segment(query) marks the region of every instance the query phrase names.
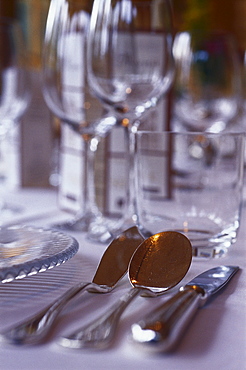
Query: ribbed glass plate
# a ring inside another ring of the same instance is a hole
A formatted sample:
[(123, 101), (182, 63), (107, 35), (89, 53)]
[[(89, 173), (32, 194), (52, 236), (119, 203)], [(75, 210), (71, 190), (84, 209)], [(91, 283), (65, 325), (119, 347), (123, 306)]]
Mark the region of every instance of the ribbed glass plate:
[(59, 265), (70, 259), (78, 250), (78, 242), (72, 237), (58, 231), (48, 229), (36, 228), (25, 226), (12, 226), (14, 227), (0, 228), (0, 281), (3, 283), (18, 279), (38, 273)]

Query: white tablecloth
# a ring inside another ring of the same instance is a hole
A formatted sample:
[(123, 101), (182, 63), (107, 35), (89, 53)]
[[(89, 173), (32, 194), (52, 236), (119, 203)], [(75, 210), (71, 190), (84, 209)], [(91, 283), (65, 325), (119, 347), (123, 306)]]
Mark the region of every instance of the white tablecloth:
[[(241, 370), (246, 369), (246, 232), (245, 224), (246, 220), (245, 208), (243, 208), (243, 216), (238, 241), (231, 248), (227, 256), (221, 259), (201, 261), (193, 261), (190, 269), (183, 282), (189, 281), (194, 276), (209, 268), (222, 264), (239, 265), (241, 269), (222, 292), (206, 306), (199, 310), (175, 351), (169, 354), (149, 354), (139, 350), (129, 341), (130, 326), (167, 297), (152, 298), (139, 297), (127, 308), (120, 322), (115, 340), (111, 348), (103, 351), (77, 350), (69, 350), (59, 347), (55, 340), (61, 334), (68, 333), (101, 314), (120, 296), (131, 287), (126, 276), (113, 292), (105, 295), (99, 294), (85, 293), (68, 306), (59, 319), (51, 335), (44, 344), (31, 347), (21, 347), (0, 345), (0, 370), (34, 369), (51, 370), (104, 369), (160, 369), (177, 370), (194, 369), (199, 370), (206, 369)], [(89, 281), (92, 277), (98, 262), (106, 246), (89, 242), (81, 232), (71, 234), (79, 241), (80, 247), (78, 254), (60, 267), (12, 283), (0, 284), (0, 331), (39, 310), (57, 297), (70, 286), (81, 280)], [(19, 222), (30, 225), (47, 227), (55, 220), (69, 216), (58, 210), (55, 192), (48, 190), (26, 189), (13, 194), (9, 197), (10, 201), (23, 207), (22, 212), (9, 219), (9, 224)]]

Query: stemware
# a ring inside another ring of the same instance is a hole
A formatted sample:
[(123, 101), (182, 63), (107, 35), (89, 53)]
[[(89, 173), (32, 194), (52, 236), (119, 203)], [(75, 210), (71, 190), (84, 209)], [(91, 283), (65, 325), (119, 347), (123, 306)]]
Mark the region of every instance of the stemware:
[(172, 25), (170, 4), (168, 0), (94, 0), (90, 26), (88, 46), (88, 82), (94, 94), (114, 115), (125, 129), (127, 146), (129, 183), (124, 221), (124, 225), (128, 227), (136, 222), (134, 179), (134, 135), (143, 117), (152, 108), (156, 106), (160, 99), (168, 90), (172, 82), (174, 73), (174, 67), (172, 55)]
[[(52, 112), (65, 123), (69, 125), (84, 139), (85, 153), (85, 168), (84, 205), (78, 215), (72, 220), (56, 226), (56, 227), (80, 231), (86, 231), (90, 230), (91, 225), (97, 225), (98, 238), (107, 238), (104, 241), (110, 236), (106, 229), (106, 224), (103, 223), (102, 215), (96, 204), (95, 197), (94, 170), (94, 159), (99, 139), (107, 134), (116, 123), (116, 119), (106, 114), (105, 110), (95, 97), (91, 96), (87, 81), (86, 62), (87, 35), (89, 26), (92, 1), (79, 2), (74, 0), (52, 0), (50, 6), (48, 14), (43, 50), (43, 92), (46, 103)], [(89, 237), (94, 237), (91, 233)]]
[(244, 50), (242, 57), (242, 100), (241, 119), (240, 123), (243, 128), (245, 129), (245, 125), (244, 118), (246, 111), (246, 50)]
[[(29, 76), (27, 69), (27, 56), (24, 38), (22, 30), (18, 21), (10, 18), (1, 17), (0, 20), (0, 152), (1, 160), (4, 160), (6, 141), (20, 119), (26, 110), (29, 104), (31, 95), (30, 90)], [(0, 201), (1, 215), (1, 219), (11, 216), (11, 214), (17, 210), (19, 211), (19, 207), (5, 202), (6, 183), (4, 176), (1, 176), (1, 197)]]
[(178, 33), (174, 39), (173, 52), (176, 64), (175, 97), (175, 113), (179, 126), (190, 131), (202, 131), (219, 132), (226, 129), (239, 112), (241, 103), (241, 74), (239, 54), (234, 40), (232, 36), (228, 34), (214, 31), (209, 32), (196, 30)]

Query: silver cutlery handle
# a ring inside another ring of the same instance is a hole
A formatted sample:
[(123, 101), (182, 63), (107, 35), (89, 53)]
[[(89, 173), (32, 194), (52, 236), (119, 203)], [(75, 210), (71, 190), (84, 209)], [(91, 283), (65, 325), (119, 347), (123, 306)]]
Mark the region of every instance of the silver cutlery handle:
[(58, 339), (58, 344), (70, 348), (85, 348), (104, 349), (108, 347), (111, 343), (113, 339), (119, 320), (122, 314), (125, 309), (134, 298), (139, 295), (142, 290), (143, 289), (133, 288), (128, 292), (115, 303), (117, 304), (113, 304), (110, 309), (97, 319), (73, 333), (67, 336), (62, 337)]
[(53, 323), (58, 315), (68, 302), (78, 294), (85, 290), (91, 283), (79, 283), (64, 293), (63, 295), (50, 305), (35, 315), (22, 322), (16, 326), (11, 328), (0, 334), (0, 342), (6, 342), (12, 344), (35, 344), (41, 341), (47, 334)]
[(171, 350), (175, 345), (179, 339), (182, 333), (195, 313), (201, 302), (201, 298), (204, 294), (203, 290), (196, 289), (192, 287), (187, 286), (177, 293), (170, 299), (150, 313), (149, 313), (148, 317), (131, 326), (133, 341), (145, 349), (155, 352), (165, 352)]

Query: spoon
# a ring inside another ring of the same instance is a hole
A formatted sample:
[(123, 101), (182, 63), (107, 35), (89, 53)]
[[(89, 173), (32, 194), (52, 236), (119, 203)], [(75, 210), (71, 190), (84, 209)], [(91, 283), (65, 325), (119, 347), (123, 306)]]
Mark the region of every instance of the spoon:
[(105, 313), (96, 320), (71, 334), (67, 336), (59, 337), (58, 342), (61, 346), (71, 348), (89, 348), (102, 349), (108, 347), (112, 342), (120, 316), (131, 301), (141, 293), (154, 297), (164, 293), (179, 283), (186, 274), (190, 266), (192, 257), (192, 248), (189, 239), (181, 233), (173, 231), (166, 231), (152, 236), (142, 242), (132, 257), (129, 268), (129, 278), (133, 288)]
[(72, 287), (67, 291), (58, 299), (50, 305), (30, 318), (11, 328), (0, 334), (0, 342), (6, 342), (12, 344), (36, 344), (42, 341), (49, 332), (56, 318), (69, 301), (80, 293), (85, 290), (92, 292), (106, 293), (111, 291), (119, 280), (126, 274), (130, 260), (137, 247), (139, 246), (144, 239), (136, 226), (134, 226), (121, 233), (119, 236), (112, 241), (104, 253), (99, 264), (93, 279), (92, 282), (82, 282)]

